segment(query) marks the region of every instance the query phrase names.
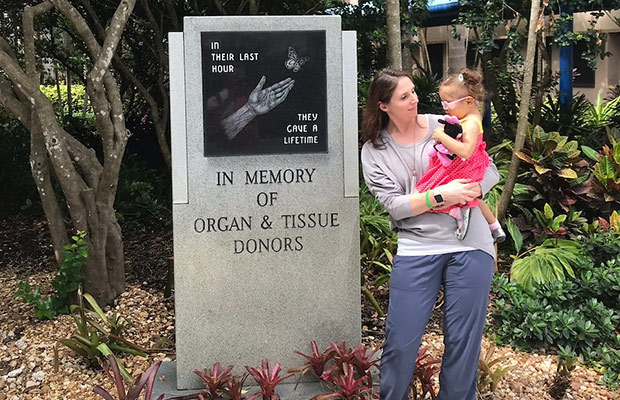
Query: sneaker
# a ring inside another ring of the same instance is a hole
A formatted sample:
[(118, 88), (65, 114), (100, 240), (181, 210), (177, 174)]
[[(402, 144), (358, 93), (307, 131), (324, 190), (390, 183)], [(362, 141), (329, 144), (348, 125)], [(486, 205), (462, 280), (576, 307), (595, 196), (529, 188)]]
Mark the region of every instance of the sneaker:
[(462, 217), (461, 226), (456, 230), (455, 235), (459, 240), (463, 240), (467, 234), (469, 226), (470, 220), (471, 208), (469, 207), (462, 207), (461, 209)]
[(501, 243), (505, 241), (506, 237), (506, 235), (504, 231), (500, 226), (498, 229), (492, 231), (492, 236), (494, 240), (494, 243)]

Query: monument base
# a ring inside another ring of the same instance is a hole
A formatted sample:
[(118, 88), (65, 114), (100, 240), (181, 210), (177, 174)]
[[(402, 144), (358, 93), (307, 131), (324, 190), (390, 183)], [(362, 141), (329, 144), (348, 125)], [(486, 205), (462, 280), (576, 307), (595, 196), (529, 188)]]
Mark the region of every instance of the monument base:
[[(177, 390), (177, 380), (176, 361), (163, 362), (157, 374), (155, 381), (152, 399), (157, 399), (163, 392), (166, 395), (164, 399), (169, 399), (173, 397), (200, 393), (200, 390)], [(308, 400), (319, 394), (330, 392), (330, 388), (322, 382), (300, 382), (296, 388), (292, 378), (290, 378), (291, 383), (284, 382), (277, 386), (276, 392), (280, 395), (280, 400)], [(247, 386), (249, 395), (259, 391), (258, 386)]]

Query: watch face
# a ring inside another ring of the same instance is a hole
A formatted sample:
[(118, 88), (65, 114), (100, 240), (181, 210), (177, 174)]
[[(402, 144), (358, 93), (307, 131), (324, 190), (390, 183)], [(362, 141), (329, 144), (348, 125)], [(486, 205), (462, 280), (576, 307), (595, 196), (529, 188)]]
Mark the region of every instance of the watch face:
[(440, 204), (444, 202), (444, 200), (441, 194), (435, 194), (434, 197), (437, 203)]

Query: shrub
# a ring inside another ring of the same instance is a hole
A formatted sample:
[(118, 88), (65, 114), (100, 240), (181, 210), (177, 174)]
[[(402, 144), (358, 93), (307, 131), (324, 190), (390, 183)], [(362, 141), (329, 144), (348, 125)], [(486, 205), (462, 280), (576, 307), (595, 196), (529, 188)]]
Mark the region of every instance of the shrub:
[[(40, 88), (43, 94), (49, 99), (57, 113), (62, 114), (68, 113), (68, 97), (67, 86), (63, 84), (64, 85), (59, 85), (60, 93), (60, 100), (59, 98), (57, 85), (41, 85)], [(85, 94), (85, 87), (82, 85), (71, 84), (72, 106), (72, 110), (75, 112), (81, 112), (84, 104)]]
[(33, 290), (27, 282), (21, 282), (18, 289), (14, 295), (15, 298), (22, 297), (24, 302), (33, 304), (35, 308), (35, 317), (42, 319), (54, 319), (58, 313), (65, 314), (69, 312), (69, 302), (70, 296), (76, 292), (81, 282), (82, 278), (81, 269), (85, 262), (88, 256), (88, 248), (85, 241), (85, 232), (79, 231), (72, 237), (73, 243), (65, 245), (59, 272), (52, 282), (52, 287), (56, 290), (55, 294), (46, 297), (42, 296), (39, 287)]
[(505, 274), (497, 275), (494, 280), (493, 290), (496, 296), (493, 306), (493, 323), (490, 330), (497, 335), (497, 341), (525, 348), (546, 345), (561, 346), (574, 349), (575, 353), (586, 362), (595, 365), (601, 364), (605, 369), (604, 381), (608, 386), (617, 387), (620, 370), (620, 336), (617, 332), (620, 316), (620, 256), (616, 250), (620, 244), (620, 236), (612, 231), (580, 238), (581, 247), (586, 250), (586, 257), (582, 263), (573, 267), (574, 279), (544, 283), (536, 281), (532, 282), (532, 290), (528, 291), (509, 281)]
[(125, 227), (131, 225), (158, 224), (168, 228), (171, 224), (171, 182), (167, 174), (150, 168), (134, 157), (127, 157), (120, 172), (115, 203), (118, 221)]

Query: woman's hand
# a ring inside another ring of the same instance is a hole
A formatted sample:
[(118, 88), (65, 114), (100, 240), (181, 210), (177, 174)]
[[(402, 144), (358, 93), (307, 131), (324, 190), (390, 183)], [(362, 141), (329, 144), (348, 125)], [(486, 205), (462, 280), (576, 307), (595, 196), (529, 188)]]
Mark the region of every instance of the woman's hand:
[(464, 204), (475, 199), (481, 195), (481, 189), (478, 182), (473, 182), (469, 179), (456, 179), (446, 184), (436, 188), (441, 192), (444, 202), (440, 208), (445, 208), (457, 204)]

